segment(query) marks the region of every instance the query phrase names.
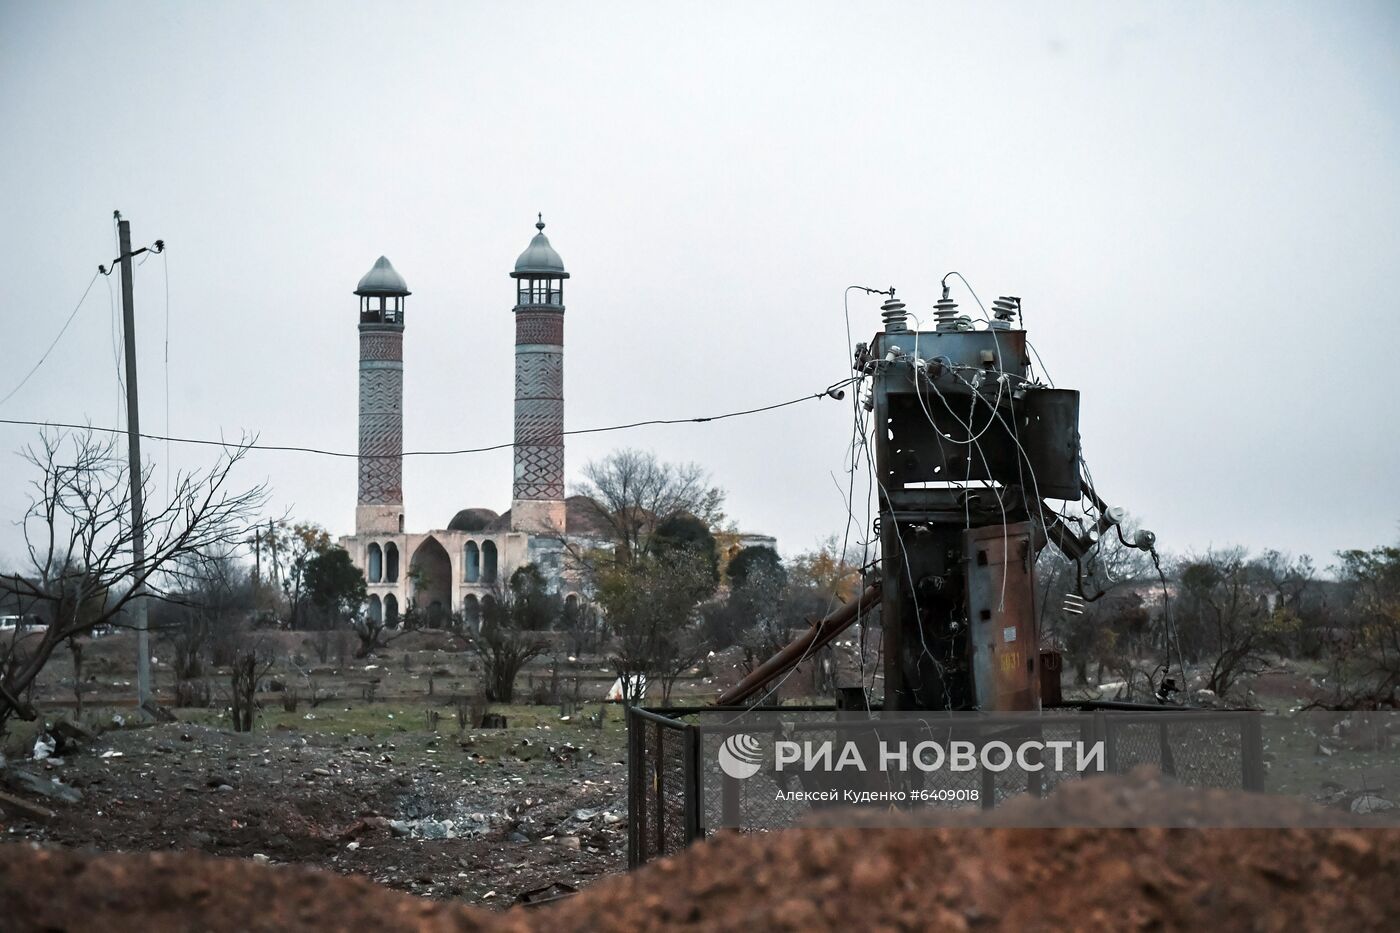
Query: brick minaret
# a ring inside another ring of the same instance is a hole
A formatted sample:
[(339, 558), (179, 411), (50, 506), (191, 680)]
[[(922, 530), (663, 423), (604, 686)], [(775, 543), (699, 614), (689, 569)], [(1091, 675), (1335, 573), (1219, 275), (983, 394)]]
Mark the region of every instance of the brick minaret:
[(563, 412), (563, 280), (569, 278), (561, 259), (544, 234), (542, 216), (536, 226), (538, 232), (517, 262), (511, 276), (517, 280), (515, 372), (514, 478), (511, 511), (512, 530), (544, 535), (565, 531)]
[(410, 294), (404, 280), (382, 255), (360, 281), (355, 293), (360, 299), (359, 459), (356, 534), (403, 531), (402, 450), (404, 297)]

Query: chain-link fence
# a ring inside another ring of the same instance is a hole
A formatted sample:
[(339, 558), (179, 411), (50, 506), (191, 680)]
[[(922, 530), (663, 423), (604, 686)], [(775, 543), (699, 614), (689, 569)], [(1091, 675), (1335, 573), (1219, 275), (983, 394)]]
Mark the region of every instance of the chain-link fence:
[[(789, 827), (816, 808), (850, 805), (853, 800), (936, 800), (940, 809), (989, 808), (1020, 794), (1044, 795), (1080, 771), (1037, 758), (1055, 749), (1101, 748), (1102, 759), (1094, 772), (1122, 773), (1147, 764), (1185, 785), (1262, 790), (1262, 753), (1256, 713), (1167, 710), (1051, 711), (1036, 715), (983, 716), (968, 714), (850, 712), (816, 707), (629, 709), (629, 863), (634, 866), (674, 852), (720, 826), (750, 831)], [(924, 742), (946, 749), (958, 744), (978, 750), (975, 767), (923, 769), (907, 766), (907, 757), (889, 766), (843, 769), (835, 755), (813, 767), (785, 767), (774, 759), (778, 748), (810, 750), (841, 749), (864, 762), (877, 762), (880, 755), (906, 756)], [(723, 767), (726, 743), (742, 736), (755, 751), (746, 773), (736, 777)], [(998, 743), (1016, 749), (1028, 741), (1032, 752), (1004, 767), (989, 766), (980, 751)]]

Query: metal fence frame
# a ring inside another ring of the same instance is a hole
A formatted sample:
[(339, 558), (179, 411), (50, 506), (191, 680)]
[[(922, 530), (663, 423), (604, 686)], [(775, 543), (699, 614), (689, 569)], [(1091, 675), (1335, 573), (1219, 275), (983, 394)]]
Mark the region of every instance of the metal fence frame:
[[(628, 865), (633, 868), (653, 859), (670, 855), (704, 836), (705, 772), (702, 759), (704, 736), (751, 729), (735, 720), (747, 713), (781, 713), (787, 716), (826, 716), (804, 722), (803, 729), (868, 729), (871, 721), (863, 711), (854, 714), (831, 706), (679, 707), (663, 708), (628, 707)], [(1264, 771), (1259, 713), (1254, 711), (1192, 711), (1179, 708), (1119, 703), (1082, 703), (1046, 710), (1036, 723), (1075, 729), (1088, 741), (1104, 740), (1106, 771), (1117, 774), (1149, 759), (1168, 775), (1177, 774), (1177, 755), (1173, 750), (1169, 729), (1182, 721), (1182, 714), (1239, 719), (1240, 737), (1239, 765), (1226, 764), (1228, 782), (1216, 785), (1262, 791)], [(983, 770), (979, 773), (981, 807), (994, 808), (998, 796), (1018, 794), (1022, 788), (1000, 787), (995, 773)], [(1133, 755), (1126, 739), (1129, 729), (1155, 732), (1155, 755)], [(737, 782), (724, 781), (720, 791), (722, 811), (728, 816), (739, 813)], [(1039, 771), (1025, 773), (1024, 791), (1040, 796), (1050, 791)], [(688, 720), (719, 715), (729, 715), (731, 722), (715, 724)], [(924, 722), (919, 714), (911, 711), (908, 717), (884, 722)]]

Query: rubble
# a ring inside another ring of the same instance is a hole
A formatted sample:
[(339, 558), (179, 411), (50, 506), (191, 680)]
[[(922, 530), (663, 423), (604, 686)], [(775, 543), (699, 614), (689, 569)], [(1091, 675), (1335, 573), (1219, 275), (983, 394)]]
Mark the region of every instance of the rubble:
[[(12, 815), (3, 838), (127, 850), (192, 850), (248, 858), (262, 853), (277, 864), (308, 863), (344, 873), (359, 873), (393, 887), (430, 897), (482, 902), (492, 888), (505, 903), (526, 887), (562, 882), (580, 886), (624, 867), (627, 825), (615, 815), (623, 806), (624, 770), (615, 764), (616, 749), (597, 756), (573, 735), (566, 735), (578, 755), (567, 764), (545, 754), (531, 730), (531, 749), (541, 756), (521, 763), (512, 748), (522, 737), (481, 734), (470, 750), (425, 734), (394, 732), (391, 736), (303, 734), (293, 729), (240, 734), (187, 722), (105, 732), (91, 753), (76, 755), (44, 777), (33, 767), (28, 786), (10, 785), (16, 797), (58, 811), (52, 820)], [(550, 835), (580, 837), (578, 848), (540, 842)], [(63, 806), (48, 802), (42, 791), (64, 795)]]
[(3, 773), (3, 779), (14, 789), (70, 803), (77, 803), (84, 797), (80, 791), (59, 781), (49, 779), (19, 768), (8, 768)]

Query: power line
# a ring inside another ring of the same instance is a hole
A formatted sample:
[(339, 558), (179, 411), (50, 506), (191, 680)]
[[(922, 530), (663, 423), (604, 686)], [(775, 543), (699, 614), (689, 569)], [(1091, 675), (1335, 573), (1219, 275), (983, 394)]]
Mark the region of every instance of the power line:
[[(482, 453), (514, 448), (518, 444), (514, 441), (482, 447), (465, 449), (404, 451), (398, 454), (362, 455), (356, 452), (335, 451), (305, 446), (260, 444), (141, 433), (141, 439), (196, 445), (280, 452), (295, 452), (350, 459), (375, 459), (418, 456), (451, 456)], [(760, 407), (724, 413), (719, 415), (669, 419), (655, 419), (594, 428), (561, 431), (549, 438), (624, 430), (645, 426), (711, 422), (766, 412), (829, 396), (834, 398), (836, 390), (854, 381), (854, 377), (833, 384), (823, 391)], [(48, 428), (61, 428), (111, 434), (126, 434), (125, 430), (81, 424), (20, 419), (0, 419), (0, 424)], [(540, 439), (531, 439), (529, 444), (540, 444)]]
[(93, 277), (88, 284), (82, 295), (55, 338), (40, 358), (23, 378), (10, 392), (0, 399), (1, 406), (19, 391), (43, 364), (57, 345), (80, 309), (94, 284), (99, 273), (94, 273)]

